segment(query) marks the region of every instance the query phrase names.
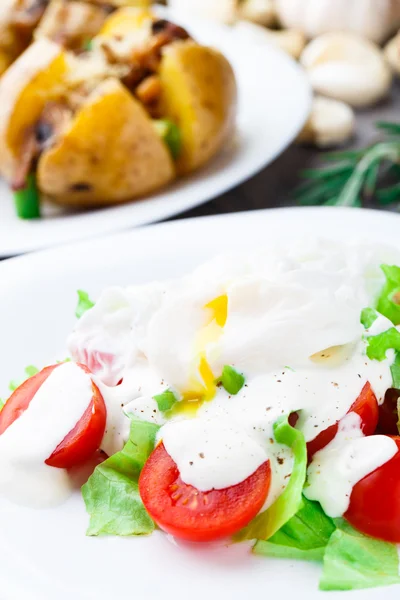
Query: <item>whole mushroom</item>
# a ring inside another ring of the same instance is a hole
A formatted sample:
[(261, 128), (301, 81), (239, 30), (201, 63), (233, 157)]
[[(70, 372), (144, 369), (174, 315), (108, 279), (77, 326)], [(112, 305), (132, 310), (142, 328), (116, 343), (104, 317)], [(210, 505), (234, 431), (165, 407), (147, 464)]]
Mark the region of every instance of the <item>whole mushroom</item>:
[(312, 86), (317, 93), (345, 102), (356, 107), (360, 107), (372, 105), (388, 94), (392, 80), (392, 73), (380, 48), (376, 44), (354, 34), (341, 32), (333, 32), (319, 36), (307, 45), (301, 56), (300, 61), (307, 72)]
[(302, 30), (310, 39), (331, 31), (346, 31), (356, 33), (377, 43), (383, 42), (393, 32), (400, 27), (400, 0), (275, 0), (277, 14), (283, 26), (287, 28), (296, 28)]

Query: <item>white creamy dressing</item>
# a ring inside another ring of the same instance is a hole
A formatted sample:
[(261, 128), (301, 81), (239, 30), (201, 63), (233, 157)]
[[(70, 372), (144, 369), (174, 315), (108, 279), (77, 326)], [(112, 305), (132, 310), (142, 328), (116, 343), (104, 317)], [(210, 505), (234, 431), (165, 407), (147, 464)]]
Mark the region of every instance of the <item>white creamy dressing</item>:
[[(203, 491), (225, 488), (243, 481), (268, 459), (271, 463), (272, 483), (266, 506), (270, 505), (285, 489), (292, 470), (293, 457), (290, 449), (274, 441), (273, 426), (279, 417), (300, 410), (299, 426), (308, 441), (345, 416), (368, 381), (380, 403), (392, 381), (390, 368), (394, 355), (391, 351), (384, 362), (371, 361), (366, 357), (364, 336), (389, 328), (392, 324), (382, 317), (378, 319), (367, 334), (360, 323), (360, 310), (372, 304), (384, 281), (379, 266), (382, 262), (400, 263), (398, 257), (374, 248), (321, 242), (297, 247), (279, 248), (254, 255), (219, 257), (197, 269), (189, 276), (174, 281), (105, 290), (94, 307), (79, 320), (68, 341), (73, 360), (88, 365), (107, 405), (107, 424), (102, 448), (108, 455), (120, 450), (129, 437), (130, 415), (162, 425), (158, 436), (177, 465), (183, 480)], [(339, 462), (348, 466), (339, 491), (335, 492), (335, 478), (340, 469), (324, 469), (324, 477), (311, 464), (309, 493), (332, 496), (329, 511), (340, 512), (345, 504), (343, 499), (359, 477), (372, 471), (390, 457), (394, 445), (380, 436), (350, 441), (357, 458), (350, 460), (345, 448), (348, 443), (341, 424), (337, 443), (344, 453)], [(63, 378), (65, 392), (61, 399), (75, 397), (66, 415), (52, 407), (44, 386), (44, 400), (37, 413), (30, 408), (25, 412), (30, 432), (34, 430), (45, 412), (52, 425), (44, 451), (35, 455), (35, 472), (52, 470), (61, 488), (67, 485), (63, 471), (41, 465), (82, 415), (88, 404), (77, 375)], [(220, 377), (224, 365), (230, 365), (245, 375), (245, 386), (233, 397), (219, 386), (200, 407), (194, 419), (179, 411), (170, 420), (160, 413), (153, 396), (170, 387), (181, 401), (205, 384), (199, 372), (200, 359), (205, 360), (214, 378)], [(0, 436), (0, 457), (8, 468), (1, 469), (4, 489), (5, 479), (16, 480), (10, 469), (19, 469), (18, 443), (6, 440), (23, 438), (19, 435)], [(226, 323), (218, 325), (208, 304), (220, 296), (227, 297)], [(65, 365), (55, 370), (60, 379), (66, 371)], [(90, 380), (78, 367), (73, 371)], [(334, 465), (334, 459), (324, 458), (325, 463)]]
[[(329, 242), (317, 242), (245, 256), (218, 257), (179, 281), (105, 290), (94, 308), (81, 319), (69, 340), (69, 347), (75, 360), (84, 360), (88, 350), (89, 361), (107, 354), (107, 360), (98, 360), (97, 376), (110, 386), (128, 378), (129, 404), (124, 399), (123, 383), (116, 395), (125, 412), (162, 425), (159, 436), (178, 467), (184, 481), (202, 490), (235, 485), (251, 474), (266, 460), (270, 459), (273, 474), (271, 491), (267, 503), (271, 503), (286, 487), (294, 460), (289, 449), (273, 440), (273, 423), (283, 414), (301, 410), (298, 426), (309, 441), (329, 426), (344, 417), (366, 383), (370, 383), (379, 403), (391, 383), (392, 351), (384, 362), (370, 361), (365, 354), (364, 329), (360, 323), (361, 309), (372, 304), (384, 281), (379, 266), (382, 262), (400, 262), (390, 251), (363, 246), (341, 245)], [(153, 398), (161, 389), (172, 388), (179, 398), (191, 391), (201, 380), (198, 367), (200, 354), (205, 356), (214, 376), (219, 378), (224, 364), (232, 365), (246, 376), (246, 385), (235, 397), (218, 388), (213, 400), (203, 404), (193, 420), (179, 413), (166, 423)], [(227, 321), (223, 327), (210, 326), (210, 311), (204, 307), (222, 294), (228, 297)], [(381, 316), (371, 329), (371, 335), (390, 327), (391, 323)], [(377, 463), (371, 455), (364, 468), (374, 470)], [(109, 405), (113, 403), (114, 389), (104, 390)], [(372, 444), (384, 448), (385, 441), (378, 437)], [(143, 372), (135, 372), (139, 363)]]
[(351, 493), (354, 486), (358, 482), (394, 457), (398, 450), (397, 446), (394, 440), (388, 436), (376, 435), (365, 437), (360, 428), (360, 417), (353, 412), (345, 417), (340, 424), (338, 433), (334, 440), (323, 449), (316, 453), (308, 469), (308, 484), (303, 493), (311, 500), (319, 501), (325, 513), (333, 518), (342, 516), (349, 509)]
[(45, 462), (81, 418), (88, 407), (93, 395), (91, 377), (73, 362), (62, 364), (51, 373), (30, 402), (28, 409), (0, 436), (0, 493), (15, 502), (26, 505), (40, 507), (53, 505), (62, 501), (70, 494), (72, 482), (65, 470), (47, 466)]

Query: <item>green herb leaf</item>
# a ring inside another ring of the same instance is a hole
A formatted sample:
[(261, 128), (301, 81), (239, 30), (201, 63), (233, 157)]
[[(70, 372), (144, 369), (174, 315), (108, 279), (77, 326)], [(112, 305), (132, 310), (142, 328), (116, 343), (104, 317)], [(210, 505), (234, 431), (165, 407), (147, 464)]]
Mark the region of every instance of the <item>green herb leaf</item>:
[(330, 538), (336, 528), (332, 519), (325, 515), (319, 503), (310, 501), (303, 496), (303, 504), (299, 511), (276, 533), (267, 541), (258, 541), (253, 549), (253, 553), (269, 556), (292, 559), (317, 561), (321, 561)]
[(369, 329), (376, 320), (378, 317), (377, 311), (371, 308), (366, 308), (362, 310), (360, 320), (361, 324), (363, 325), (365, 329)]
[(376, 122), (376, 127), (392, 135), (400, 135), (400, 124), (388, 122), (380, 121)]
[(245, 382), (245, 379), (243, 375), (235, 370), (233, 367), (226, 365), (223, 369), (222, 375), (220, 380), (224, 388), (228, 393), (232, 395), (236, 395), (242, 388)]
[(386, 358), (386, 354), (389, 349), (393, 349), (400, 352), (400, 332), (395, 328), (393, 327), (375, 336), (368, 337), (368, 345), (366, 351), (368, 357), (372, 360), (382, 361)]
[(30, 365), (25, 368), (25, 377), (21, 380), (12, 380), (9, 385), (9, 388), (11, 392), (13, 392), (28, 379), (33, 376), (39, 372), (39, 369), (32, 365)]
[(90, 516), (90, 523), (87, 532), (89, 536), (105, 535), (109, 534), (123, 536), (151, 534), (155, 527), (152, 520), (147, 513), (140, 498), (138, 484), (139, 477), (144, 465), (154, 448), (158, 426), (151, 423), (136, 420), (132, 420), (129, 440), (123, 450), (114, 455), (98, 466), (88, 481), (82, 488), (82, 493), (86, 508)]
[(391, 186), (386, 187), (381, 189), (376, 192), (376, 196), (378, 200), (381, 205), (387, 205), (396, 202), (400, 197), (400, 184), (398, 183)]
[(387, 265), (382, 265), (381, 268), (385, 276), (386, 280), (385, 284), (381, 292), (377, 305), (377, 311), (392, 321), (394, 325), (400, 324), (400, 306), (397, 299), (400, 301), (400, 267)]
[(88, 293), (82, 290), (77, 290), (78, 298), (78, 303), (76, 309), (75, 314), (78, 319), (82, 317), (82, 315), (90, 309), (96, 304), (90, 300)]
[[(361, 207), (364, 193), (370, 196), (375, 192), (379, 202), (393, 202), (399, 195), (399, 190), (396, 184), (385, 190), (379, 195), (379, 186), (381, 175), (385, 173), (398, 163), (400, 158), (400, 141), (390, 139), (389, 141), (379, 142), (364, 149), (326, 154), (324, 159), (338, 163), (325, 167), (306, 170), (301, 175), (309, 180), (299, 187), (298, 200), (300, 204), (342, 206)], [(398, 135), (399, 124), (377, 124), (388, 133)]]
[(157, 132), (161, 138), (168, 147), (173, 159), (176, 160), (178, 159), (181, 153), (182, 149), (182, 136), (180, 128), (172, 121), (169, 119), (160, 119), (158, 120), (154, 120), (153, 124)]
[(307, 457), (307, 452), (305, 440), (302, 432), (292, 427), (288, 421), (288, 416), (283, 416), (274, 424), (274, 435), (277, 442), (291, 447), (294, 455), (294, 462), (292, 474), (285, 490), (272, 506), (252, 520), (249, 525), (236, 535), (234, 539), (238, 541), (253, 539), (266, 540), (270, 538), (286, 524), (298, 512), (302, 505), (302, 491), (306, 479)]
[(158, 395), (156, 395), (152, 398), (157, 402), (158, 408), (161, 412), (165, 412), (171, 409), (178, 400), (172, 390), (169, 389), (164, 392)]
[(320, 583), (320, 590), (331, 591), (363, 589), (400, 583), (399, 570), (399, 560), (397, 548), (395, 545), (368, 537), (352, 528), (347, 522), (338, 518), (335, 522), (337, 529), (332, 535), (325, 551), (323, 567), (323, 573)]

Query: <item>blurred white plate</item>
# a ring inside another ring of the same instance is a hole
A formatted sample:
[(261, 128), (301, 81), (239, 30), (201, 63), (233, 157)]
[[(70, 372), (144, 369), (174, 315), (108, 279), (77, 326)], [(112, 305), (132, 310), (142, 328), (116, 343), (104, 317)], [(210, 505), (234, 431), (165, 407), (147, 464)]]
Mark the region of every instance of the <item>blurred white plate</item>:
[[(46, 218), (36, 221), (21, 221), (15, 215), (12, 197), (5, 183), (0, 181), (0, 257), (8, 256), (137, 226), (167, 218), (190, 209), (211, 199), (237, 185), (253, 175), (276, 158), (294, 139), (307, 118), (311, 98), (309, 86), (300, 68), (288, 57), (268, 44), (239, 41), (233, 30), (218, 24), (186, 20), (177, 17), (177, 21), (188, 28), (199, 41), (220, 48), (231, 61), (237, 76), (240, 96), (237, 135), (233, 144), (225, 148), (220, 155), (202, 170), (143, 200), (123, 205), (82, 213), (70, 212), (51, 207), (46, 210)], [(174, 19), (173, 13), (166, 11), (167, 15)]]
[[(39, 367), (66, 356), (65, 340), (75, 321), (76, 288), (86, 289), (95, 298), (105, 286), (131, 284), (183, 275), (208, 258), (222, 252), (237, 252), (277, 241), (284, 243), (299, 237), (324, 237), (346, 241), (363, 236), (370, 243), (388, 243), (400, 249), (399, 231), (400, 215), (365, 210), (328, 208), (268, 210), (172, 222), (18, 258), (0, 263), (0, 330), (2, 334), (0, 397), (6, 396), (9, 381), (22, 375), (25, 365), (35, 364)], [(0, 596), (2, 600), (130, 600), (236, 600), (264, 598), (307, 600), (346, 600), (349, 596), (342, 592), (317, 592), (320, 567), (316, 564), (267, 559), (251, 555), (247, 544), (225, 545), (201, 545), (175, 544), (164, 534), (157, 532), (150, 537), (126, 538), (109, 537), (93, 538), (84, 537), (88, 521), (81, 495), (77, 492), (67, 503), (51, 510), (31, 510), (0, 500)], [(398, 600), (399, 585), (386, 589), (351, 592), (351, 600)]]

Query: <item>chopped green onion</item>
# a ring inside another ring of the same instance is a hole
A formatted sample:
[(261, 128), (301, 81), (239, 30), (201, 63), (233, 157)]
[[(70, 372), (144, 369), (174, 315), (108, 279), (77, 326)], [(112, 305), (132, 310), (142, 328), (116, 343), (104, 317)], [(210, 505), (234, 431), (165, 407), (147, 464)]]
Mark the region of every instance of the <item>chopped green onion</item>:
[(153, 399), (157, 402), (158, 408), (161, 412), (165, 412), (171, 409), (178, 400), (172, 390), (167, 390), (161, 394), (153, 396)]
[(220, 380), (224, 388), (228, 393), (232, 395), (236, 395), (242, 388), (245, 382), (244, 376), (236, 371), (233, 367), (226, 365), (223, 369), (222, 375)]
[(19, 218), (24, 219), (34, 219), (40, 217), (40, 198), (37, 186), (35, 174), (31, 173), (26, 180), (26, 186), (22, 189), (14, 191), (14, 196), (16, 211)]
[(182, 138), (180, 128), (172, 121), (168, 119), (162, 119), (158, 120), (154, 120), (153, 123), (156, 130), (158, 134), (164, 142), (168, 147), (173, 159), (176, 160), (178, 159), (181, 153), (182, 147)]
[(86, 52), (90, 52), (93, 48), (93, 40), (88, 38), (89, 39), (84, 40), (82, 47), (82, 49)]

